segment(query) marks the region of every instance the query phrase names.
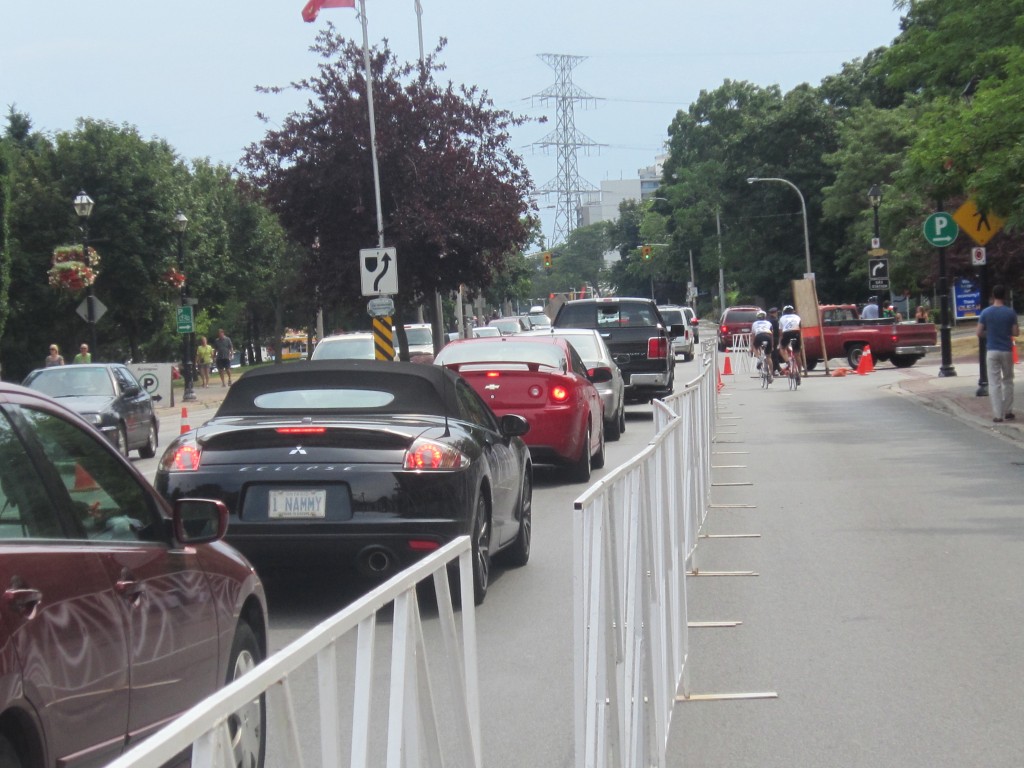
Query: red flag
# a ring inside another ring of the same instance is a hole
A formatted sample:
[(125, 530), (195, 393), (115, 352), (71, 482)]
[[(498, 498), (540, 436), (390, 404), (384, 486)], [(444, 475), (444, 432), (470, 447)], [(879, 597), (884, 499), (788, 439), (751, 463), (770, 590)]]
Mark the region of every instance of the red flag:
[(339, 8), (344, 7), (355, 8), (355, 0), (309, 0), (302, 11), (302, 17), (305, 22), (314, 22), (322, 8)]

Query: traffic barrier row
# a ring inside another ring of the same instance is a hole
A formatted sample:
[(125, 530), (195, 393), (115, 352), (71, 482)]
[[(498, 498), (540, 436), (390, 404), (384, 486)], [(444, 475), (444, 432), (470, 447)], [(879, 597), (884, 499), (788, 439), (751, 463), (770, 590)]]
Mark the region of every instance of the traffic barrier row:
[[(439, 733), (444, 732), (444, 754), (460, 766), (481, 768), (478, 665), (470, 538), (463, 535), (360, 598), (195, 707), (112, 763), (106, 768), (158, 768), (192, 745), (192, 768), (234, 768), (238, 763), (232, 749), (230, 721), (235, 713), (260, 696), (267, 696), (267, 711), (285, 753), (278, 764), (290, 766), (394, 766), (415, 765), (440, 768), (443, 763)], [(318, 754), (304, 754), (289, 680), (300, 670), (312, 670), (317, 679), (318, 699), (312, 709), (319, 713), (320, 744), (304, 745), (308, 753), (319, 746)], [(422, 627), (416, 584), (433, 576), (442, 647), (430, 646)], [(446, 566), (457, 559), (460, 573), (461, 622), (456, 623)], [(392, 641), (375, 640), (378, 611), (391, 607)], [(341, 669), (354, 669), (354, 697), (343, 703), (338, 683)], [(387, 689), (387, 716), (372, 717), (371, 699)], [(348, 668), (338, 659), (342, 648), (350, 653), (354, 644), (354, 660)], [(345, 712), (350, 711), (348, 756), (343, 746)]]
[(590, 488), (574, 502), (574, 726), (575, 764), (580, 768), (645, 768), (664, 765), (668, 732), (678, 689), (689, 695), (686, 576), (710, 502), (712, 442), (719, 376), (712, 345), (702, 349), (700, 374), (671, 397), (653, 403), (655, 436), (643, 451)]

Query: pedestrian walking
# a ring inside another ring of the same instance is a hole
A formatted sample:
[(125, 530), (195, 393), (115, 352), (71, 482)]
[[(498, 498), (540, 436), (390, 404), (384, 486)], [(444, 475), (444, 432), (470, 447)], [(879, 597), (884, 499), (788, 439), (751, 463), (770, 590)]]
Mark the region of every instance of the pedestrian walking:
[(986, 362), (989, 384), (988, 388), (994, 423), (1016, 419), (1013, 411), (1014, 387), (1014, 369), (1012, 357), (1013, 339), (1019, 335), (1019, 326), (1017, 314), (1012, 308), (1005, 305), (1006, 290), (1004, 285), (994, 285), (991, 294), (991, 304), (982, 311), (978, 319), (977, 336), (986, 340)]
[(218, 329), (218, 336), (212, 343), (215, 355), (217, 367), (223, 387), (231, 384), (231, 363), (234, 353), (234, 349), (232, 341), (225, 333), (223, 329)]
[(92, 362), (88, 345), (84, 343), (80, 345), (80, 351), (73, 359), (73, 364), (88, 364)]
[(207, 342), (207, 336), (201, 336), (199, 344), (196, 350), (195, 363), (199, 372), (203, 388), (207, 388), (209, 384), (210, 370), (213, 360), (213, 349)]
[(61, 365), (61, 366), (65, 364), (64, 358), (60, 354), (58, 345), (52, 343), (49, 348), (49, 354), (45, 359), (44, 363), (45, 367), (49, 367)]

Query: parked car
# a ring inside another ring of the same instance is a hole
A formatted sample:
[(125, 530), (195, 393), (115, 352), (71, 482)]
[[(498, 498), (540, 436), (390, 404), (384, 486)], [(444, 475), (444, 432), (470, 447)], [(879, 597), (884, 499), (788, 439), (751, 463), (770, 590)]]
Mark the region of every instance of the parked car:
[(371, 360), (375, 359), (374, 342), (374, 334), (367, 332), (355, 332), (328, 336), (319, 341), (313, 350), (310, 360), (329, 360), (356, 359)]
[[(483, 326), (481, 327), (474, 327), (470, 329), (473, 338), (488, 338), (499, 337), (502, 335), (499, 329), (493, 326)], [(449, 342), (461, 338), (458, 332), (452, 332), (447, 334), (446, 339)]]
[(677, 360), (690, 361), (694, 358), (695, 347), (697, 340), (697, 330), (698, 321), (692, 308), (683, 306), (669, 305), (659, 305), (658, 309), (666, 323), (683, 327), (684, 331), (672, 338), (672, 349)]
[(521, 415), (496, 417), (469, 385), (451, 372), (431, 365), (370, 360), (315, 360), (301, 366), (274, 366), (249, 371), (234, 384), (211, 420), (174, 440), (164, 453), (155, 478), (158, 491), (171, 501), (200, 494), (221, 499), (231, 512), (227, 539), (263, 569), (302, 569), (313, 563), (350, 564), (366, 576), (383, 580), (459, 536), (472, 536), (476, 602), (482, 602), (488, 588), (491, 557), (502, 550), (509, 565), (524, 566), (530, 555), (532, 514), (532, 460), (521, 438), (530, 427)]
[(61, 400), (62, 404), (80, 414), (87, 421), (100, 430), (122, 455), (127, 456), (131, 450), (138, 450), (140, 457), (151, 458), (156, 455), (159, 439), (159, 422), (151, 397), (126, 366), (116, 363), (95, 363), (58, 366), (33, 370), (23, 381), (24, 386)]
[(674, 389), (674, 356), (671, 349), (671, 337), (683, 334), (686, 328), (681, 325), (670, 325), (662, 318), (654, 302), (647, 298), (605, 297), (569, 301), (562, 305), (553, 325), (557, 328), (583, 328), (599, 330), (624, 378), (627, 402), (649, 402), (654, 398), (670, 395)]
[(530, 325), (523, 317), (517, 316), (512, 316), (508, 317), (492, 319), (488, 322), (488, 326), (498, 328), (502, 336), (514, 335), (530, 329)]
[(750, 334), (753, 321), (756, 319), (757, 312), (763, 311), (761, 307), (755, 306), (733, 306), (725, 309), (720, 318), (718, 329), (718, 350), (722, 353), (733, 346), (732, 338), (734, 334)]
[(597, 369), (591, 374), (576, 351), (566, 339), (549, 335), (539, 336), (518, 336), (495, 339), (466, 339), (454, 341), (444, 347), (435, 359), (435, 364), (457, 371), (499, 416), (514, 413), (525, 417), (531, 428), (524, 438), (536, 463), (569, 465), (575, 481), (589, 481), (592, 467), (603, 467), (605, 460), (605, 441), (603, 403), (594, 384), (611, 378), (609, 369)]
[(619, 439), (626, 427), (625, 416), (625, 386), (621, 372), (613, 360), (607, 346), (597, 331), (586, 329), (563, 329), (550, 328), (527, 332), (523, 336), (550, 335), (562, 337), (569, 341), (582, 359), (591, 379), (595, 379), (595, 372), (599, 369), (607, 369), (611, 374), (611, 379), (594, 384), (603, 402), (606, 439), (614, 441)]
[[(0, 384), (0, 581), (5, 589), (0, 611), (0, 765), (33, 768), (106, 765), (127, 749), (258, 664), (267, 653), (267, 606), (262, 585), (251, 565), (236, 551), (222, 543), (229, 513), (221, 501), (183, 498), (170, 507), (131, 464), (119, 455), (93, 426), (55, 399), (13, 384)], [(265, 746), (265, 704), (260, 696), (231, 719), (232, 765), (263, 766)]]
[[(421, 355), (434, 355), (432, 326), (428, 323), (417, 323), (415, 324), (405, 324), (404, 327), (406, 334), (410, 356)], [(396, 335), (395, 339), (396, 353), (398, 343)]]

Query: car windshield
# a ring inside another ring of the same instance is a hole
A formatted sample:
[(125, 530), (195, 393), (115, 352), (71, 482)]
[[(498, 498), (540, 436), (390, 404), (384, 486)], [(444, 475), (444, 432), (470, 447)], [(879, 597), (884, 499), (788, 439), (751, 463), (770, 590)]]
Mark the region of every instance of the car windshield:
[(114, 392), (110, 377), (105, 369), (70, 366), (42, 370), (25, 384), (31, 388), (54, 397), (95, 396), (112, 396)]
[(483, 341), (479, 343), (467, 343), (453, 344), (445, 347), (435, 361), (438, 365), (446, 365), (476, 363), (503, 363), (532, 364), (562, 370), (566, 368), (564, 351), (554, 344), (527, 342), (497, 342)]
[(372, 338), (367, 337), (355, 337), (351, 338), (325, 339), (315, 347), (311, 359), (316, 360), (347, 359), (373, 359), (374, 353)]
[(531, 328), (539, 329), (540, 328), (546, 328), (551, 326), (551, 320), (545, 315), (531, 315), (527, 316), (527, 320)]
[(492, 326), (488, 326), (482, 327), (473, 328), (473, 335), (475, 338), (498, 337), (501, 335), (499, 328)]
[(622, 303), (618, 304), (601, 305), (597, 306), (599, 327), (626, 326), (653, 326), (658, 324), (656, 317), (648, 305)]
[(407, 340), (409, 345), (420, 345), (418, 346), (432, 345), (433, 341), (432, 336), (432, 332), (430, 328), (410, 328), (405, 328)]

